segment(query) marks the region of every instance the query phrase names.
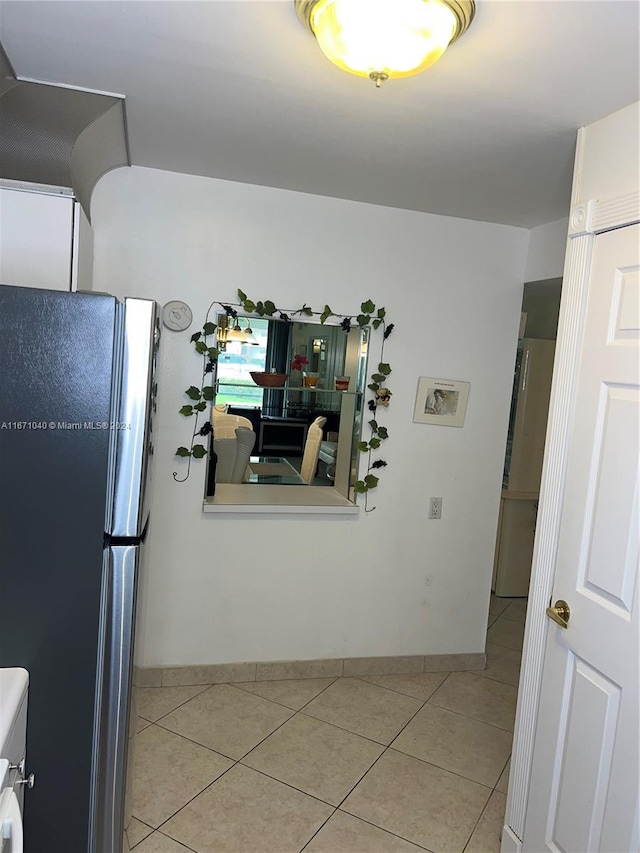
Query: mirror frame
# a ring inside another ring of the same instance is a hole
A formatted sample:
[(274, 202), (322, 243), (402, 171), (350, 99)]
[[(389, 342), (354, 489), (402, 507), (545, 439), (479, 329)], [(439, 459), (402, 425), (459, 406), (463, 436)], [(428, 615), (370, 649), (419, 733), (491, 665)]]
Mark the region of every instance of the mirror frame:
[[(241, 289), (237, 290), (239, 302), (233, 303), (212, 302), (208, 308), (202, 330), (191, 335), (190, 341), (201, 362), (200, 386), (192, 385), (184, 392), (191, 402), (182, 406), (179, 411), (182, 416), (195, 418), (190, 445), (177, 448), (175, 456), (186, 460), (186, 470), (183, 477), (173, 471), (173, 480), (184, 483), (190, 476), (192, 459), (201, 459), (208, 455), (207, 447), (198, 443), (198, 438), (207, 436), (212, 432), (211, 417), (200, 427), (200, 415), (215, 403), (215, 389), (212, 382), (220, 352), (219, 347), (209, 345), (208, 338), (216, 333), (217, 325), (209, 319), (216, 305), (222, 309), (228, 318), (238, 318), (240, 309), (249, 317), (272, 318), (291, 323), (294, 317), (307, 318), (318, 316), (322, 326), (331, 318), (336, 318), (330, 325), (339, 325), (346, 333), (354, 326), (368, 330), (367, 346), (371, 347), (375, 332), (382, 331), (376, 336), (380, 344), (379, 362), (366, 387), (371, 394), (365, 405), (373, 417), (367, 422), (370, 432), (369, 439), (358, 441), (357, 450), (367, 455), (367, 467), (365, 476), (353, 485), (355, 495), (365, 494), (365, 512), (373, 511), (376, 507), (368, 507), (368, 493), (377, 487), (379, 480), (378, 474), (387, 464), (385, 460), (374, 455), (389, 436), (388, 429), (377, 422), (377, 411), (388, 408), (392, 395), (387, 380), (392, 371), (390, 365), (384, 361), (384, 349), (386, 341), (394, 329), (394, 324), (387, 321), (385, 307), (377, 307), (370, 299), (361, 303), (360, 312), (356, 314), (338, 314), (325, 304), (323, 311), (315, 311), (305, 302), (299, 309), (279, 309), (272, 300), (253, 302)], [(363, 416), (366, 409), (363, 398)]]

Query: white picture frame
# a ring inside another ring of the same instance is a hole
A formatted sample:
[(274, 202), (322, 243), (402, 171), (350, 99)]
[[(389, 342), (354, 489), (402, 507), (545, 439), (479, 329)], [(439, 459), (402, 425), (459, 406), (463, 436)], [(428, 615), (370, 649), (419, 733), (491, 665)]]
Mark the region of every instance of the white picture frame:
[(465, 418), (468, 398), (470, 390), (470, 383), (465, 381), (449, 380), (427, 377), (419, 377), (413, 417), (413, 422), (440, 426), (463, 427)]

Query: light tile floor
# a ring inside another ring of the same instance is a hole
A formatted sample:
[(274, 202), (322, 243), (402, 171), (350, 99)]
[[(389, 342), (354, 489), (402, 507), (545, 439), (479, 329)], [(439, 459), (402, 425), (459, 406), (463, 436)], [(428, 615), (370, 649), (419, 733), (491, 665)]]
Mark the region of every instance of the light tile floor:
[(259, 682), (142, 689), (138, 691), (138, 731), (134, 743), (133, 822), (129, 829), (129, 843), (136, 853), (322, 853), (498, 853), (506, 798), (526, 601), (492, 598), (487, 639), (488, 666), (485, 671)]

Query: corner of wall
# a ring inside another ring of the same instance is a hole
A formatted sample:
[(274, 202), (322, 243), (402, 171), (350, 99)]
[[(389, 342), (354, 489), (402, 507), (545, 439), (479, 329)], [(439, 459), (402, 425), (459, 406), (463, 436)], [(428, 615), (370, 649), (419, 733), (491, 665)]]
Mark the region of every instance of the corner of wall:
[(563, 273), (568, 227), (568, 216), (564, 218), (535, 227), (530, 232), (528, 251), (525, 269), (525, 282), (539, 281), (561, 277)]

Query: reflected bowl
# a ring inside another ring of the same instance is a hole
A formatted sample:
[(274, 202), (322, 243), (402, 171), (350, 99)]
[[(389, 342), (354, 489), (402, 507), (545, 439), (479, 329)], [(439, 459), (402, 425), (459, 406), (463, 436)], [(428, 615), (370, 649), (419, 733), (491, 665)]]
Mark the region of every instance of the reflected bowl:
[(261, 387), (283, 387), (289, 375), (285, 373), (275, 373), (250, 371), (251, 377), (255, 384)]

